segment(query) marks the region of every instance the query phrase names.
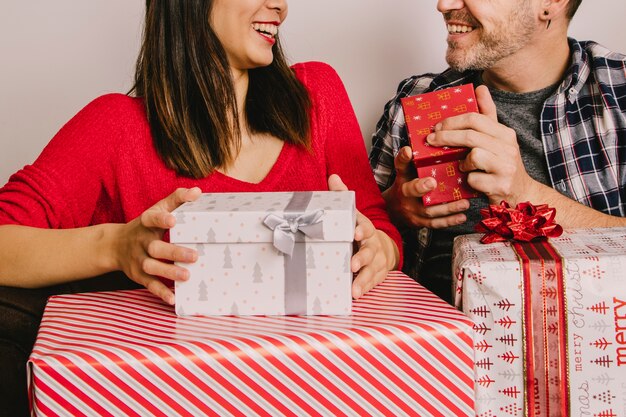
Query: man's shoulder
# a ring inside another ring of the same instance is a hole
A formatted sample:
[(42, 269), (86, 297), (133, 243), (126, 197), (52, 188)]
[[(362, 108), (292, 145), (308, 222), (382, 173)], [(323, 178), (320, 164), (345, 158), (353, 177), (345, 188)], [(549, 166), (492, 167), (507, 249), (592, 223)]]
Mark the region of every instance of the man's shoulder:
[(458, 72), (449, 68), (440, 73), (427, 73), (411, 76), (401, 81), (398, 86), (396, 96), (396, 100), (408, 96), (412, 96), (437, 90), (444, 88), (466, 83), (470, 83), (476, 78), (476, 73), (472, 71)]
[(427, 73), (423, 74), (419, 74), (411, 76), (400, 81), (398, 85), (396, 93), (403, 96), (409, 96), (426, 92), (430, 91), (433, 80), (437, 78), (441, 74), (435, 73)]
[(610, 84), (622, 84), (626, 83), (626, 72), (623, 71), (626, 64), (626, 55), (611, 50), (602, 45), (597, 42), (590, 40), (580, 41), (570, 38), (569, 40), (572, 56), (573, 70), (574, 74), (584, 74), (588, 72), (594, 73), (599, 82)]
[(588, 84), (597, 84), (603, 96), (619, 98), (620, 103), (619, 107), (626, 110), (626, 102), (623, 98), (626, 94), (626, 73), (624, 69), (626, 66), (626, 55), (612, 51), (604, 46), (594, 41), (580, 41), (570, 38), (569, 41), (572, 52), (572, 59), (571, 82), (575, 82), (574, 90), (581, 91)]
[(595, 41), (591, 40), (586, 40), (584, 41), (577, 41), (581, 48), (588, 56), (594, 60), (599, 59), (622, 62), (626, 62), (626, 55), (622, 53), (616, 52), (609, 49), (603, 45)]

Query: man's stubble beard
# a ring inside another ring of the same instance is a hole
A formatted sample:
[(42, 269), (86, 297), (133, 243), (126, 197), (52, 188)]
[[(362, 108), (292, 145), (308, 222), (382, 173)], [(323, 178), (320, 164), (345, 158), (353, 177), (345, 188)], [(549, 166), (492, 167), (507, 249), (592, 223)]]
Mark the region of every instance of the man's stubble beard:
[(501, 60), (515, 53), (528, 44), (535, 30), (535, 21), (527, 2), (523, 3), (511, 15), (507, 21), (503, 21), (490, 32), (486, 32), (480, 27), (474, 30), (481, 31), (480, 37), (476, 43), (465, 49), (460, 49), (456, 41), (448, 41), (448, 47), (446, 53), (446, 60), (449, 66), (457, 71), (462, 72), (468, 70), (483, 70), (493, 67)]

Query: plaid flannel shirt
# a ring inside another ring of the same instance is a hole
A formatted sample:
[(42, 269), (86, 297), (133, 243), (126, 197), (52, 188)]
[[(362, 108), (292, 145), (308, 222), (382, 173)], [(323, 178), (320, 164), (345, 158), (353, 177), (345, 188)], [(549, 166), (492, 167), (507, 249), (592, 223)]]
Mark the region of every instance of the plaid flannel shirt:
[[(612, 52), (592, 41), (578, 42), (570, 37), (571, 64), (562, 82), (553, 95), (545, 101), (540, 121), (543, 144), (552, 187), (568, 197), (604, 213), (617, 216), (626, 216), (626, 55)], [(383, 115), (377, 124), (370, 153), (370, 163), (379, 187), (384, 190), (391, 186), (395, 178), (393, 159), (401, 147), (410, 146), (400, 99), (406, 97), (471, 82), (480, 78), (476, 72), (470, 71), (461, 73), (448, 69), (440, 74), (425, 74), (408, 78), (400, 82), (396, 95), (385, 106)], [(423, 228), (413, 233), (405, 230), (403, 234), (407, 248), (405, 252), (405, 264), (413, 276), (419, 269), (420, 255), (429, 243), (430, 235), (428, 229)], [(409, 260), (413, 256), (418, 256), (414, 261)]]

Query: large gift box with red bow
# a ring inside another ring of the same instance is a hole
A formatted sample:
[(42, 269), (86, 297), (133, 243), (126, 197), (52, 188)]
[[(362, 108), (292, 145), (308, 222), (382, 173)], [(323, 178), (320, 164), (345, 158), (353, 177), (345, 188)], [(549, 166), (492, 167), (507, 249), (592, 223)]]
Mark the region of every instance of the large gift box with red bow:
[(195, 263), (183, 265), (190, 270), (190, 280), (175, 283), (176, 310), (179, 315), (219, 315), (350, 314), (352, 273), (350, 268), (356, 219), (354, 191), (335, 192), (319, 191), (315, 192), (230, 193), (203, 193), (196, 201), (186, 203), (175, 210), (176, 224), (170, 233), (170, 242), (198, 250), (199, 258)]
[(157, 416), (343, 416), (473, 416), (472, 323), (467, 317), (426, 290), (409, 277), (398, 272), (390, 274), (384, 282), (355, 302), (352, 316), (234, 316), (178, 317), (173, 309), (145, 290), (120, 291), (53, 296), (48, 302), (29, 363), (29, 389), (33, 414), (40, 416), (112, 415)]
[[(473, 321), (477, 336), (475, 343), (476, 416), (626, 416), (626, 279), (626, 228), (564, 230), (561, 236), (542, 240), (537, 232), (545, 226), (546, 237), (551, 235), (550, 212), (540, 209), (531, 216), (517, 212), (518, 221), (503, 222), (492, 217), (484, 228), (486, 235), (473, 234), (456, 238), (454, 244), (453, 269), (456, 282), (456, 303)], [(521, 242), (497, 238), (498, 230), (506, 236), (520, 238)]]
[(467, 184), (467, 173), (459, 171), (459, 161), (465, 158), (470, 149), (463, 147), (435, 147), (428, 144), (426, 137), (432, 132), (436, 124), (449, 117), (469, 112), (478, 112), (474, 91), (474, 87), (470, 84), (466, 84), (418, 95), (402, 98), (401, 102), (405, 117), (407, 131), (413, 152), (413, 159), (419, 178), (434, 177), (437, 182), (437, 187), (423, 196), (423, 204), (427, 206), (449, 202), (465, 198), (476, 198), (479, 194)]

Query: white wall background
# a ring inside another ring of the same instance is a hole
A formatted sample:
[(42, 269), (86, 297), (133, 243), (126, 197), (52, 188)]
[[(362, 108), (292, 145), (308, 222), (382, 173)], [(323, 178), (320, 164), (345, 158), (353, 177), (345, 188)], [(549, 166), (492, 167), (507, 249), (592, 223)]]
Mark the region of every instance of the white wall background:
[[(131, 85), (135, 59), (139, 47), (144, 0), (0, 0), (0, 185), (5, 183), (9, 175), (34, 160), (45, 145), (64, 123), (93, 98), (107, 92), (126, 92)], [(332, 64), (346, 84), (367, 144), (386, 101), (392, 96), (399, 81), (410, 75), (430, 71), (436, 72), (444, 68), (445, 35), (441, 16), (436, 12), (436, 0), (291, 0), (289, 16), (281, 32), (290, 61), (319, 60)], [(580, 39), (593, 39), (616, 51), (626, 52), (626, 2), (614, 0), (585, 0), (571, 26), (571, 34)]]

